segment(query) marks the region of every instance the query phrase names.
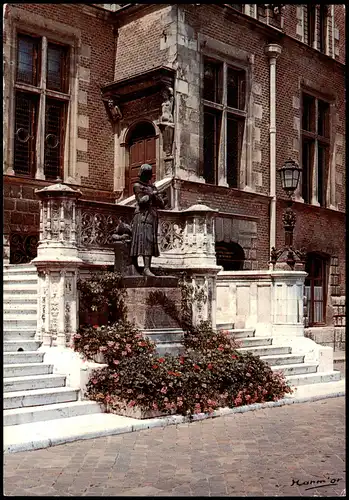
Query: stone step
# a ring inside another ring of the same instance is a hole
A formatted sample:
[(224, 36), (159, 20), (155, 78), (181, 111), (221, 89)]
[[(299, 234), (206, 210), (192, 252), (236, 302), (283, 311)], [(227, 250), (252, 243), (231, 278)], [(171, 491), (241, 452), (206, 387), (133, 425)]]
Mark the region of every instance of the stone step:
[(36, 267), (34, 264), (30, 264), (26, 263), (27, 264), (4, 264), (3, 266), (3, 270), (4, 274), (7, 273), (14, 273), (33, 272), (38, 272), (36, 271)]
[(41, 389), (55, 388), (60, 387), (64, 387), (66, 382), (66, 377), (62, 375), (52, 374), (48, 374), (44, 375), (35, 375), (15, 377), (4, 378), (3, 382), (3, 386), (4, 392), (11, 392)]
[(251, 329), (233, 329), (231, 330), (227, 330), (230, 336), (237, 339), (244, 338), (248, 338), (255, 337), (255, 330)]
[(23, 294), (5, 294), (3, 298), (3, 303), (5, 307), (9, 304), (18, 305), (34, 305), (37, 307), (37, 293), (27, 294), (21, 293)]
[(346, 364), (346, 360), (345, 351), (341, 350), (343, 351), (334, 351), (333, 356), (333, 365), (334, 369), (340, 371), (342, 380), (344, 377), (345, 379)]
[(37, 350), (40, 346), (41, 342), (33, 339), (29, 339), (23, 340), (25, 339), (20, 339), (18, 340), (4, 340), (3, 344), (4, 352), (19, 352), (19, 350), (24, 351), (33, 351)]
[(4, 296), (11, 294), (37, 294), (37, 291), (38, 285), (36, 281), (34, 284), (30, 283), (17, 282), (13, 283), (8, 282), (4, 282), (3, 285)]
[(184, 336), (184, 332), (179, 332), (177, 333), (145, 333), (146, 336), (151, 340), (157, 344), (161, 344), (166, 343), (170, 344), (173, 343), (179, 343), (183, 340)]
[(298, 387), (296, 386), (307, 385), (311, 384), (324, 383), (338, 381), (342, 378), (339, 371), (331, 371), (329, 372), (320, 372), (308, 374), (292, 375), (286, 377), (287, 382), (292, 386)]
[(32, 363), (38, 363), (43, 361), (44, 356), (44, 352), (30, 351), (24, 352), (5, 352), (3, 356), (3, 360), (4, 364), (16, 364), (25, 363), (23, 364)]
[(272, 338), (268, 337), (248, 337), (244, 338), (241, 338), (237, 339), (239, 343), (241, 343), (243, 348), (244, 347), (256, 347), (272, 345)]
[(3, 277), (3, 281), (4, 285), (15, 285), (22, 284), (24, 288), (25, 287), (32, 285), (36, 286), (38, 285), (38, 281), (37, 276), (30, 274), (20, 274), (6, 275), (6, 273)]
[(3, 322), (3, 328), (5, 331), (10, 329), (14, 329), (18, 327), (22, 327), (25, 326), (29, 328), (30, 327), (35, 329), (37, 324), (37, 316), (35, 315), (30, 315), (29, 317), (25, 316), (21, 317), (19, 315), (15, 317), (11, 315), (6, 315), (6, 320), (4, 317)]
[(3, 409), (10, 409), (35, 406), (47, 405), (66, 402), (77, 401), (78, 397), (79, 389), (74, 389), (66, 387), (58, 387), (60, 388), (40, 389), (5, 393), (3, 397)]
[(234, 328), (234, 323), (216, 323), (216, 329), (219, 330), (233, 330)]
[(3, 365), (3, 377), (14, 377), (31, 376), (49, 374), (53, 374), (53, 365), (41, 363), (30, 363), (28, 364), (24, 363), (19, 364), (7, 364)]
[(5, 426), (16, 425), (53, 420), (100, 413), (102, 412), (101, 407), (95, 401), (76, 401), (65, 403), (59, 403), (34, 407), (19, 408), (4, 410), (3, 413), (3, 425)]
[(237, 351), (242, 352), (250, 352), (254, 355), (258, 356), (277, 355), (289, 354), (292, 352), (292, 348), (287, 346), (266, 346), (264, 347), (248, 347), (238, 348)]
[(304, 362), (304, 356), (302, 355), (286, 354), (284, 355), (270, 355), (260, 356), (261, 359), (270, 365), (273, 366), (296, 364), (300, 364)]
[(21, 328), (17, 327), (11, 328), (7, 327), (3, 335), (4, 340), (15, 340), (26, 339), (24, 340), (32, 339), (34, 338), (36, 331), (36, 327), (34, 328)]
[(36, 318), (37, 312), (37, 303), (31, 304), (20, 302), (14, 302), (12, 301), (8, 303), (4, 303), (3, 308), (3, 312), (6, 316), (6, 320), (9, 316), (13, 315), (13, 317), (17, 316), (18, 315), (24, 315), (35, 316)]
[(318, 365), (316, 364), (310, 364), (300, 363), (298, 364), (272, 365), (271, 368), (274, 371), (282, 371), (285, 376), (292, 375), (296, 375), (312, 373), (316, 373), (317, 371)]
[(156, 349), (159, 356), (163, 356), (167, 353), (174, 355), (176, 355), (180, 354), (184, 352), (184, 348), (182, 344), (180, 343), (172, 343), (168, 344), (164, 343), (165, 344), (160, 344), (156, 346)]

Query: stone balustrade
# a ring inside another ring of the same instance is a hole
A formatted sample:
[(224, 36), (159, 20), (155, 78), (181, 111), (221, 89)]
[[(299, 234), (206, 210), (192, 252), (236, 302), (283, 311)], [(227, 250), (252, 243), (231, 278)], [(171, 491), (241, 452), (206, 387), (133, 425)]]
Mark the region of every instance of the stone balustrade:
[(236, 328), (252, 328), (256, 330), (256, 336), (272, 335), (274, 337), (282, 336), (293, 337), (300, 337), (304, 335), (303, 307), (304, 283), (306, 273), (302, 271), (266, 270), (259, 271), (223, 271), (218, 274), (217, 279), (217, 323), (233, 323)]
[[(32, 261), (37, 266), (39, 281), (38, 316), (36, 338), (43, 342), (44, 347), (68, 345), (78, 326), (78, 305), (77, 280), (83, 269), (90, 271), (114, 264), (114, 247), (112, 236), (121, 220), (130, 225), (133, 215), (134, 207), (79, 200), (81, 193), (63, 184), (58, 183), (35, 192), (41, 201), (40, 236), (37, 257)], [(159, 210), (159, 244), (161, 256), (153, 259), (153, 267), (168, 269), (179, 272), (186, 271), (191, 278), (195, 289), (203, 291), (206, 299), (198, 308), (193, 303), (193, 316), (195, 321), (209, 319), (215, 326), (215, 310), (216, 276), (221, 268), (216, 265), (214, 224), (216, 212), (208, 207), (198, 204), (183, 211), (169, 210)]]

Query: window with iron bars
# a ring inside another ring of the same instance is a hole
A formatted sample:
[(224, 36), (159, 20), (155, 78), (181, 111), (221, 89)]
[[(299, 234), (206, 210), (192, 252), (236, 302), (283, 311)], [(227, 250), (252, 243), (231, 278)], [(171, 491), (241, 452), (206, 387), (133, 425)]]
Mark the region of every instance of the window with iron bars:
[(41, 178), (48, 180), (55, 180), (63, 177), (64, 144), (68, 105), (70, 100), (68, 71), (69, 57), (69, 50), (66, 46), (52, 42), (45, 37), (38, 37), (21, 33), (17, 37), (17, 49), (15, 91), (14, 163), (13, 168), (16, 175)]
[(203, 148), (203, 175), (207, 183), (218, 184), (219, 180), (219, 160), (220, 156), (225, 165), (226, 181), (229, 187), (239, 188), (239, 181), (240, 167), (244, 128), (246, 116), (245, 105), (246, 98), (245, 94), (246, 80), (246, 74), (244, 70), (232, 67), (224, 62), (205, 57), (204, 61), (203, 98), (203, 135), (204, 139)]

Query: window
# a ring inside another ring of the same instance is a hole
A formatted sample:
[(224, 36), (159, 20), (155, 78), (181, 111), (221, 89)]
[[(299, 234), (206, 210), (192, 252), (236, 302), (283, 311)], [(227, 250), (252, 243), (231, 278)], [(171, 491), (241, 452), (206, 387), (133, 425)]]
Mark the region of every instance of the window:
[(246, 115), (245, 108), (246, 96), (245, 88), (246, 82), (245, 71), (228, 65), (229, 64), (204, 57), (203, 97), (203, 113), (204, 159), (203, 174), (207, 183), (215, 184), (219, 183), (219, 162), (224, 166), (226, 181), (230, 187), (239, 188), (239, 175), (244, 128)]
[(310, 326), (325, 324), (326, 298), (327, 278), (326, 280), (327, 272), (327, 260), (322, 255), (314, 253), (309, 253), (307, 257), (305, 269), (308, 275), (305, 281), (305, 294), (307, 298), (308, 318), (309, 327)]
[(17, 38), (17, 60), (15, 90), (14, 168), (15, 174), (52, 180), (63, 177), (64, 137), (67, 115), (67, 107), (70, 99), (69, 92), (68, 67), (68, 48), (63, 45), (53, 43), (44, 37), (38, 37), (19, 34)]
[(318, 34), (319, 45), (318, 47), (321, 52), (326, 53), (326, 48), (327, 20), (327, 6), (320, 4), (319, 7), (319, 13)]
[[(318, 202), (320, 206), (326, 206), (326, 193), (329, 159), (330, 135), (330, 106), (328, 102), (318, 99), (303, 92), (302, 97), (302, 196), (305, 203), (312, 203), (312, 199)], [(313, 193), (313, 180), (315, 176), (316, 182), (316, 193)]]
[(309, 4), (305, 7), (304, 18), (304, 39), (305, 43), (312, 47), (315, 39), (315, 35), (316, 13), (316, 5)]

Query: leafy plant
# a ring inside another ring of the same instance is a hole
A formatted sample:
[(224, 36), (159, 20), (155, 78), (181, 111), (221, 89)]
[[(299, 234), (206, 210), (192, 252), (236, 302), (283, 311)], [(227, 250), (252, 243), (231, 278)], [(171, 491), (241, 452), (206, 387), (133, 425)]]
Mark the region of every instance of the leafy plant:
[(125, 303), (126, 291), (122, 284), (122, 277), (119, 273), (111, 272), (103, 272), (99, 273), (94, 273), (87, 279), (78, 279), (78, 289), (80, 293), (80, 300), (79, 306), (82, 312), (91, 312), (107, 310), (107, 322), (125, 321), (127, 317), (127, 308)]
[(213, 330), (209, 322), (201, 322), (198, 326), (193, 326), (191, 313), (193, 299), (204, 301), (204, 297), (197, 293), (188, 279), (184, 277), (180, 280), (181, 296), (181, 311), (161, 292), (157, 291), (152, 294), (150, 304), (160, 303), (168, 314), (175, 319), (185, 332), (184, 341), (184, 353), (179, 356), (168, 355), (160, 357), (156, 354), (156, 346), (133, 325), (126, 320), (125, 291), (122, 287), (121, 276), (115, 273), (106, 273), (102, 276), (93, 276), (90, 280), (79, 283), (83, 304), (89, 309), (101, 307), (106, 304), (109, 312), (108, 319), (114, 318), (113, 322), (101, 326), (84, 325), (74, 337), (74, 348), (88, 359), (94, 359), (98, 354), (102, 354), (108, 366), (100, 370), (94, 370), (88, 383), (86, 392), (90, 399), (103, 403), (109, 411), (119, 411), (124, 408), (136, 406), (145, 411), (153, 410), (168, 413), (174, 412), (186, 415), (203, 412), (211, 413), (219, 407), (226, 406), (232, 407), (259, 402), (278, 400), (292, 391), (281, 373), (274, 373), (269, 366), (258, 357), (248, 352), (237, 351), (241, 344), (226, 332)]

